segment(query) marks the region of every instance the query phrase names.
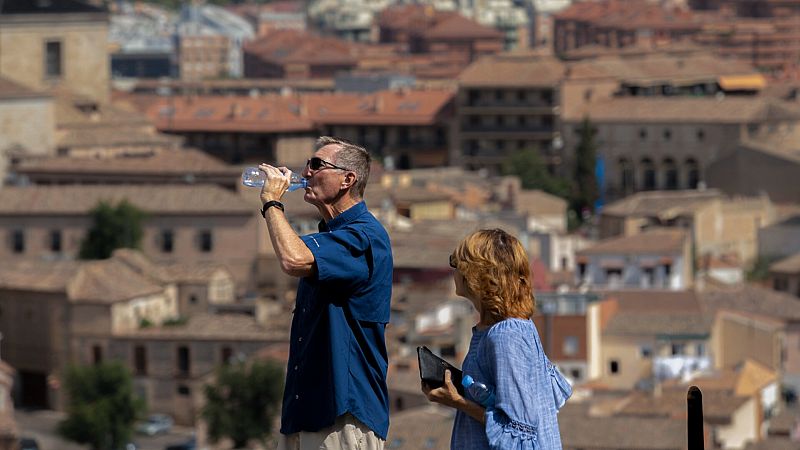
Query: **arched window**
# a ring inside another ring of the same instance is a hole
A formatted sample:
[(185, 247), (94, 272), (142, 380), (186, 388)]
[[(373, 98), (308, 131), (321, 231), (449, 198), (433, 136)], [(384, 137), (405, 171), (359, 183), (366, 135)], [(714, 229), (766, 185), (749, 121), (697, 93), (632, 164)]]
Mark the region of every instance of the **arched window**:
[(651, 159), (647, 158), (643, 158), (641, 161), (642, 185), (642, 190), (656, 190), (656, 183), (655, 170), (654, 165)]
[(690, 189), (696, 189), (700, 180), (699, 167), (697, 161), (693, 158), (688, 158), (685, 162), (685, 170), (686, 174), (687, 186)]
[(623, 193), (627, 194), (635, 191), (633, 166), (631, 162), (626, 158), (623, 157), (618, 159), (618, 167), (620, 179), (619, 178), (620, 185), (620, 189)]
[(663, 160), (664, 174), (664, 188), (668, 190), (675, 190), (679, 188), (678, 181), (678, 170), (677, 166), (672, 158), (666, 158)]

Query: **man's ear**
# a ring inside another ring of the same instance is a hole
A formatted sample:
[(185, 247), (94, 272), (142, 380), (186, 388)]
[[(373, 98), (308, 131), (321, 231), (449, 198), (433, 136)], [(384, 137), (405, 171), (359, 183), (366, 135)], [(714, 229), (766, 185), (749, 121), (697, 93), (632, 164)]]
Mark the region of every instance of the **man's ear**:
[(355, 183), (357, 178), (355, 173), (351, 172), (347, 172), (343, 181), (342, 180), (341, 188), (344, 189), (348, 189), (352, 187)]

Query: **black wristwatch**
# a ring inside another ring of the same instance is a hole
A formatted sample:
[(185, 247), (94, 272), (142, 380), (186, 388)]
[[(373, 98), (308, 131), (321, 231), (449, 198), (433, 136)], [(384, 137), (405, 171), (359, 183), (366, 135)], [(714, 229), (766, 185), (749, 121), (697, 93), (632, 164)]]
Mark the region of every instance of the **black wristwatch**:
[(269, 208), (274, 206), (282, 211), (286, 211), (284, 209), (284, 205), (279, 201), (275, 200), (271, 200), (263, 204), (263, 206), (261, 210), (261, 213), (262, 217), (265, 217), (266, 212)]

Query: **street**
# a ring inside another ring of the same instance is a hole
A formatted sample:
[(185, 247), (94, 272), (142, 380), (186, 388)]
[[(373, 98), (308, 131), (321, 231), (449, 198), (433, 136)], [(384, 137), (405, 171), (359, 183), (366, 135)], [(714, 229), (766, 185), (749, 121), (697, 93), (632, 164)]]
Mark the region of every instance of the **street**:
[[(16, 410), (15, 415), (20, 431), (20, 436), (33, 438), (37, 440), (41, 450), (87, 450), (89, 446), (82, 446), (65, 440), (56, 433), (57, 423), (64, 418), (64, 413), (48, 410)], [(169, 433), (151, 437), (138, 434), (133, 434), (133, 441), (139, 450), (163, 450), (167, 445), (180, 443), (192, 436), (193, 429), (180, 426), (174, 426)]]

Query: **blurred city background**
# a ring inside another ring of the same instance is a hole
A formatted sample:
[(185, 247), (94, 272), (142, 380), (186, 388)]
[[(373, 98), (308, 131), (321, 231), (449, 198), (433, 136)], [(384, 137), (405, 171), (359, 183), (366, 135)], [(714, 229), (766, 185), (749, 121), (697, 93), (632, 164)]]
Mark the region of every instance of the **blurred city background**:
[[(336, 135), (365, 146), (375, 159), (365, 201), (391, 234), (395, 264), (391, 322), (387, 329), (391, 423), (386, 449), (449, 449), (453, 410), (429, 404), (420, 390), (415, 348), (423, 344), (460, 366), (477, 316), (467, 300), (455, 296), (448, 257), (461, 237), (478, 228), (501, 227), (520, 237), (531, 257), (538, 311), (535, 321), (548, 355), (574, 385), (574, 395), (558, 415), (565, 450), (678, 450), (687, 448), (686, 392), (693, 384), (703, 391), (705, 449), (779, 450), (800, 448), (800, 47), (800, 0), (348, 0), (202, 1), (0, 0), (0, 450), (105, 450), (272, 449), (277, 430), (296, 280), (281, 273), (261, 216), (258, 190), (240, 185), (242, 168), (264, 162), (301, 170), (318, 135)], [(299, 234), (316, 231), (318, 211), (302, 201), (302, 191), (285, 195), (286, 215)]]

